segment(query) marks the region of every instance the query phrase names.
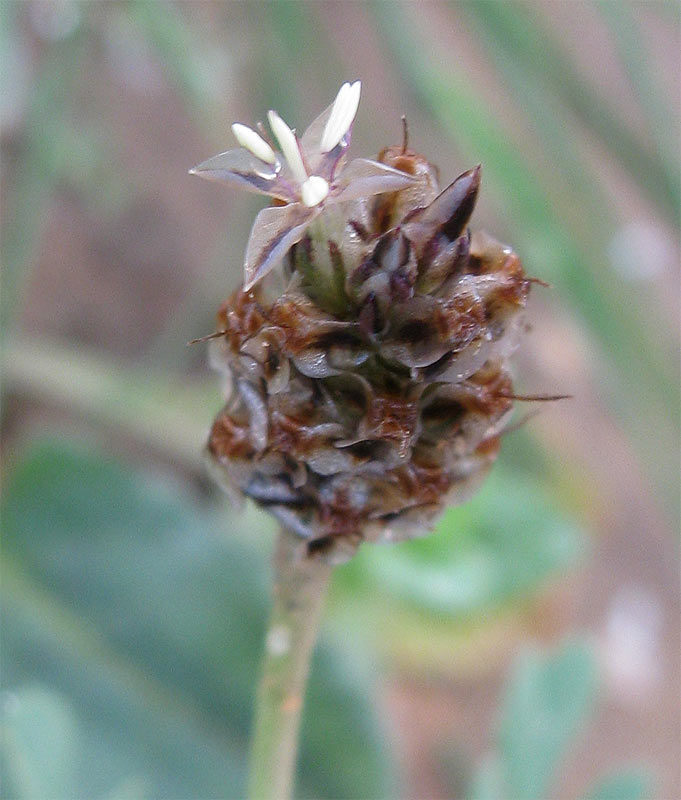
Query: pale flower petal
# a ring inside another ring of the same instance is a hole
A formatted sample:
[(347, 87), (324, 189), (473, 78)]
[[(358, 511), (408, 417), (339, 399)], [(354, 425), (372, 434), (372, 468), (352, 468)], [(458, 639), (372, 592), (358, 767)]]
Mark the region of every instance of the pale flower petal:
[(267, 208), (260, 211), (253, 226), (247, 246), (244, 268), (244, 290), (248, 291), (269, 272), (274, 268), (292, 246), (301, 240), (308, 225), (320, 212), (320, 208), (307, 208), (299, 203), (284, 206)]
[[(310, 155), (319, 155), (323, 133), (334, 108), (335, 102), (328, 106), (325, 110), (314, 119), (306, 129), (301, 138), (301, 146), (303, 151), (306, 155), (306, 160), (309, 160)], [(308, 163), (312, 173), (317, 171)]]
[(190, 174), (194, 174), (207, 179), (225, 183), (253, 192), (278, 198), (287, 202), (296, 202), (297, 198), (291, 185), (283, 179), (277, 165), (267, 165), (243, 148), (238, 148), (224, 152), (205, 161), (190, 170)]
[(321, 176), (330, 182), (337, 171), (342, 168), (344, 157), (349, 145), (349, 137), (344, 138), (331, 152), (325, 153), (320, 152), (320, 145), (323, 133), (335, 105), (331, 104), (307, 127), (300, 141), (301, 148), (305, 158), (305, 163), (310, 174)]

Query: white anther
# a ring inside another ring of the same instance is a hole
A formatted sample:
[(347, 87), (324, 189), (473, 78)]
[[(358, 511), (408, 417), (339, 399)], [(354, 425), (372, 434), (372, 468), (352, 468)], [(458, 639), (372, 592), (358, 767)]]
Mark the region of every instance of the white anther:
[(325, 153), (330, 152), (348, 132), (354, 120), (360, 99), (361, 87), (361, 82), (357, 81), (352, 84), (347, 82), (342, 85), (338, 93), (321, 139), (320, 152)]
[(301, 187), (301, 198), (304, 205), (309, 208), (317, 206), (325, 199), (329, 192), (329, 183), (322, 177), (313, 175), (304, 182)]
[(239, 145), (246, 149), (259, 159), (267, 163), (274, 165), (277, 159), (275, 153), (268, 143), (254, 130), (243, 124), (235, 122), (232, 126), (232, 131)]
[(296, 135), (294, 133), (275, 111), (270, 110), (268, 113), (269, 122), (273, 132), (280, 145), (281, 150), (289, 165), (295, 181), (300, 184), (304, 184), (308, 177), (303, 163)]

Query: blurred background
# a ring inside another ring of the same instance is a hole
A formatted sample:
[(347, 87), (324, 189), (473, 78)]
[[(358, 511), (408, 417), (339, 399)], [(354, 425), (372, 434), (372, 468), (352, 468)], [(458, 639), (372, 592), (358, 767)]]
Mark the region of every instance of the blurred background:
[(517, 420), (537, 412), (507, 438), (492, 476), (472, 503), (447, 513), (433, 536), (392, 548), (367, 547), (335, 576), (307, 704), (298, 794), (305, 797), (497, 798), (679, 798), (679, 776), (679, 110), (681, 29), (677, 2), (101, 2), (4, 0), (1, 31), (3, 555), (2, 796), (19, 798), (240, 797), (243, 793), (250, 714), (266, 615), (273, 522), (252, 507), (237, 514), (206, 477), (201, 448), (221, 401), (218, 380), (208, 369), (205, 346), (185, 343), (213, 331), (216, 308), (239, 283), (244, 246), (261, 200), (188, 176), (189, 167), (233, 145), (230, 122), (256, 123), (271, 106), (300, 130), (332, 100), (343, 80), (363, 79), (363, 96), (353, 136), (353, 154), (367, 156), (401, 140), (401, 114), (408, 117), (411, 146), (440, 166), (442, 185), (481, 161), (484, 182), (472, 225), (514, 245), (530, 274), (552, 285), (532, 288), (528, 333), (516, 359), (518, 392), (571, 394), (572, 400), (518, 409)]

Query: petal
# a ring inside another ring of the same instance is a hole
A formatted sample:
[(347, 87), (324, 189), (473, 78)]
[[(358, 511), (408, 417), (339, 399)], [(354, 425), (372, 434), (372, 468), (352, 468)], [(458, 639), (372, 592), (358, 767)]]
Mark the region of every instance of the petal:
[(388, 166), (369, 159), (354, 159), (341, 173), (334, 188), (334, 202), (342, 202), (375, 195), (385, 192), (398, 191), (414, 184), (417, 179), (407, 174)]
[(307, 127), (301, 139), (302, 148), (306, 155), (316, 153), (318, 154), (323, 133), (333, 110), (335, 102), (333, 102)]
[(301, 147), (309, 173), (320, 176), (330, 182), (333, 174), (336, 170), (339, 162), (343, 157), (349, 146), (350, 139), (349, 132), (330, 152), (322, 154), (320, 148), (323, 134), (334, 107), (335, 100), (306, 129), (301, 140)]
[(266, 164), (243, 148), (236, 148), (222, 153), (207, 160), (190, 170), (190, 174), (195, 174), (203, 178), (226, 183), (253, 192), (267, 195), (291, 202), (295, 202), (297, 198), (292, 187), (284, 178), (281, 173), (280, 163), (273, 165)]
[(309, 208), (297, 203), (281, 207), (270, 207), (262, 210), (256, 218), (248, 242), (244, 267), (244, 290), (248, 291), (259, 281), (283, 258), (287, 251), (303, 237), (305, 230), (312, 220), (318, 215), (320, 208)]

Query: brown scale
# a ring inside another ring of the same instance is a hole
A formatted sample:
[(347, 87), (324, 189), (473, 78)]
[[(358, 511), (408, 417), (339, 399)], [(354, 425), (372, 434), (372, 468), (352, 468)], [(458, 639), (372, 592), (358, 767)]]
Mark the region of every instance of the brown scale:
[(487, 309), (494, 309), (502, 305), (521, 307), (525, 305), (529, 292), (530, 282), (523, 278), (521, 279), (512, 275), (509, 279), (501, 280), (491, 293), (487, 299), (486, 304)]
[(452, 343), (452, 350), (457, 350), (474, 339), (481, 331), (485, 323), (485, 309), (480, 300), (466, 293), (454, 295), (443, 302), (434, 316), (434, 320), (441, 340)]
[(292, 456), (297, 460), (303, 460), (313, 452), (320, 443), (320, 436), (310, 433), (310, 424), (309, 417), (307, 420), (297, 419), (278, 412), (270, 414), (269, 427), (268, 448), (272, 451)]
[(374, 394), (366, 415), (366, 428), (370, 433), (371, 438), (394, 441), (398, 444), (400, 455), (405, 456), (418, 424), (419, 412), (419, 404), (414, 400), (408, 400), (398, 397)]
[(354, 506), (347, 490), (341, 489), (335, 492), (331, 503), (319, 503), (319, 518), (325, 533), (330, 536), (353, 536), (360, 532), (364, 517)]
[(270, 324), (280, 327), (286, 336), (283, 348), (287, 355), (295, 356), (317, 343), (324, 334), (324, 324), (329, 318), (321, 313), (310, 301), (303, 297), (296, 297), (284, 296), (273, 305), (269, 313), (269, 320)]
[(475, 454), (489, 457), (491, 460), (496, 458), (500, 449), (501, 443), (501, 435), (494, 435), (496, 436), (491, 436), (482, 440), (475, 450)]
[(437, 193), (438, 171), (425, 157), (408, 148), (408, 133), (405, 122), (403, 145), (384, 148), (378, 155), (378, 161), (408, 174), (422, 179), (416, 186), (397, 193), (387, 193), (379, 196), (373, 203), (372, 223), (374, 231), (383, 233), (401, 222), (407, 214), (416, 208), (425, 206), (434, 199)]
[(224, 412), (217, 417), (212, 426), (209, 437), (208, 446), (209, 452), (218, 459), (228, 458), (241, 459), (251, 459), (255, 454), (255, 450), (250, 442), (248, 426), (236, 423), (228, 413)]
[(493, 420), (501, 418), (512, 406), (512, 400), (510, 396), (512, 392), (512, 381), (508, 373), (500, 369), (496, 372), (492, 371), (491, 365), (474, 375), (462, 385), (461, 395), (459, 401), (464, 407), (477, 412)]
[(439, 502), (452, 483), (452, 479), (446, 471), (438, 467), (418, 463), (414, 459), (409, 465), (392, 471), (393, 475), (399, 483), (405, 497), (408, 501), (408, 505), (427, 505)]
[(233, 293), (231, 297), (220, 306), (217, 316), (218, 336), (222, 333), (226, 336), (234, 353), (238, 353), (245, 342), (259, 331), (266, 321), (261, 309), (252, 292), (245, 292), (240, 289)]

